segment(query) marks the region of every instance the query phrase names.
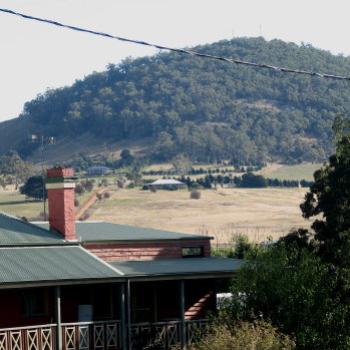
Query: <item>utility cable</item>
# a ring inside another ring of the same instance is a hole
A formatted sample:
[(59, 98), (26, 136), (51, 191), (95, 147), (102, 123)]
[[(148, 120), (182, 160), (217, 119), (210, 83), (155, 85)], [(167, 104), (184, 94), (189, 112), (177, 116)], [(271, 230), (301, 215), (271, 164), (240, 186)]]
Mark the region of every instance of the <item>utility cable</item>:
[(222, 61), (228, 63), (248, 66), (282, 72), (285, 73), (291, 73), (312, 76), (329, 79), (340, 80), (350, 80), (349, 76), (330, 74), (304, 70), (294, 69), (266, 64), (247, 61), (237, 59), (214, 55), (202, 53), (195, 51), (184, 49), (173, 48), (155, 44), (144, 41), (131, 39), (89, 29), (66, 24), (56, 21), (33, 16), (21, 13), (8, 9), (0, 8), (0, 12), (16, 16), (33, 21), (41, 22), (67, 29), (86, 33), (107, 38), (121, 41), (155, 48), (160, 50), (164, 50), (213, 60)]

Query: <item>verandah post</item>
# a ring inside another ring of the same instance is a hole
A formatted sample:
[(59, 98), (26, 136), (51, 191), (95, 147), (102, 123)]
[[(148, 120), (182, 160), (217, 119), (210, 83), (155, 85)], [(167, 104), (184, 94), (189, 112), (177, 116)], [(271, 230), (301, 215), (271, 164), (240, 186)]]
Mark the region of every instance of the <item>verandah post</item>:
[(182, 349), (185, 349), (187, 344), (186, 343), (186, 332), (185, 313), (185, 282), (186, 281), (182, 280), (180, 282), (180, 309), (181, 327), (180, 331), (181, 341), (181, 345)]
[(126, 309), (125, 305), (126, 301), (126, 297), (125, 284), (121, 282), (119, 289), (119, 307), (120, 311), (121, 339), (121, 349), (123, 350), (127, 350), (127, 337), (126, 316)]
[(62, 342), (62, 331), (61, 326), (62, 322), (61, 315), (61, 289), (58, 285), (56, 288), (55, 286), (55, 319), (57, 327), (56, 330), (56, 348), (57, 350), (61, 350), (63, 349)]
[(128, 346), (128, 350), (132, 350), (131, 328), (131, 289), (130, 280), (127, 280), (127, 334)]

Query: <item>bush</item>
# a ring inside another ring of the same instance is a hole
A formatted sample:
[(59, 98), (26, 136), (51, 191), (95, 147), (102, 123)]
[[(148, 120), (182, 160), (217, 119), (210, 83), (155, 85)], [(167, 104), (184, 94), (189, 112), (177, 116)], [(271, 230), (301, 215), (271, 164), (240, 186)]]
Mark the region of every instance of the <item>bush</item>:
[(188, 349), (190, 350), (272, 350), (290, 350), (295, 348), (295, 343), (287, 336), (281, 333), (269, 323), (262, 321), (256, 322), (240, 322), (231, 326), (220, 323), (211, 326), (207, 335), (205, 336), (195, 344)]
[(86, 212), (79, 218), (79, 221), (83, 221), (87, 220), (90, 216), (90, 213)]
[(94, 181), (90, 180), (84, 180), (86, 181), (82, 181), (81, 184), (83, 187), (85, 191), (90, 192), (92, 191), (94, 185)]
[(197, 199), (197, 200), (201, 198), (201, 192), (197, 190), (192, 190), (190, 193), (190, 198), (193, 199)]
[(75, 193), (79, 195), (83, 194), (85, 192), (84, 188), (81, 184), (77, 183), (79, 184), (76, 184), (75, 189)]
[(119, 179), (116, 180), (117, 187), (121, 189), (125, 187), (124, 186), (125, 182), (123, 180)]
[(256, 243), (249, 242), (248, 236), (241, 234), (237, 234), (233, 236), (229, 245), (223, 248), (218, 248), (213, 250), (213, 253), (215, 256), (232, 258), (243, 259), (249, 257), (254, 256), (259, 248)]
[(103, 197), (106, 199), (110, 198), (111, 196), (110, 192), (107, 191), (103, 193)]
[(47, 197), (47, 191), (46, 191), (42, 176), (33, 176), (29, 178), (28, 178), (24, 185), (20, 188), (20, 193), (37, 200), (42, 200), (43, 196)]
[(80, 203), (78, 199), (75, 198), (74, 203), (75, 207), (79, 207)]

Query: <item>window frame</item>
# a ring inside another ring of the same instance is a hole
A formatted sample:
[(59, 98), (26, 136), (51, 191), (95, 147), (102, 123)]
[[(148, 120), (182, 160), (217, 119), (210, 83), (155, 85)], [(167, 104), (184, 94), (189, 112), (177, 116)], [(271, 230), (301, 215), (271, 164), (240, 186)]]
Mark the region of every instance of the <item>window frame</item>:
[[(204, 257), (204, 246), (186, 246), (181, 248), (181, 252), (182, 258), (193, 258)], [(185, 252), (185, 250), (188, 250), (188, 252)], [(197, 250), (198, 252), (198, 253), (196, 252)], [(192, 249), (192, 253), (191, 251)]]

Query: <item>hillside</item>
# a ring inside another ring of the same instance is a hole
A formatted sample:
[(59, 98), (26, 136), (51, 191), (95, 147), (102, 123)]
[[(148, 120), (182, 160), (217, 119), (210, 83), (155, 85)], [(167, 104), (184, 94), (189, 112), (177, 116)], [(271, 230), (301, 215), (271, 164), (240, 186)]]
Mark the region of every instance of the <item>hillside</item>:
[[(32, 132), (57, 136), (59, 146), (68, 140), (72, 142), (83, 135), (90, 134), (96, 144), (111, 145), (127, 142), (131, 146), (141, 140), (149, 140), (144, 146), (144, 154), (157, 161), (170, 160), (175, 154), (184, 153), (194, 160), (211, 162), (224, 159), (239, 163), (258, 163), (262, 161), (280, 161), (293, 163), (303, 161), (322, 161), (331, 149), (331, 123), (337, 114), (345, 115), (350, 107), (350, 83), (262, 70), (171, 53), (162, 53), (155, 56), (132, 60), (128, 59), (118, 65), (111, 64), (105, 72), (92, 74), (71, 86), (46, 92), (26, 104), (22, 115), (13, 121), (0, 124), (0, 152), (14, 147), (24, 155), (29, 155), (37, 145), (28, 146), (26, 135)], [(300, 46), (278, 40), (266, 41), (261, 38), (241, 38), (197, 47), (196, 51), (301, 69), (307, 69), (350, 76), (350, 58), (334, 55), (307, 45)], [(70, 152), (76, 149), (71, 143)], [(90, 152), (88, 142), (85, 151)]]

